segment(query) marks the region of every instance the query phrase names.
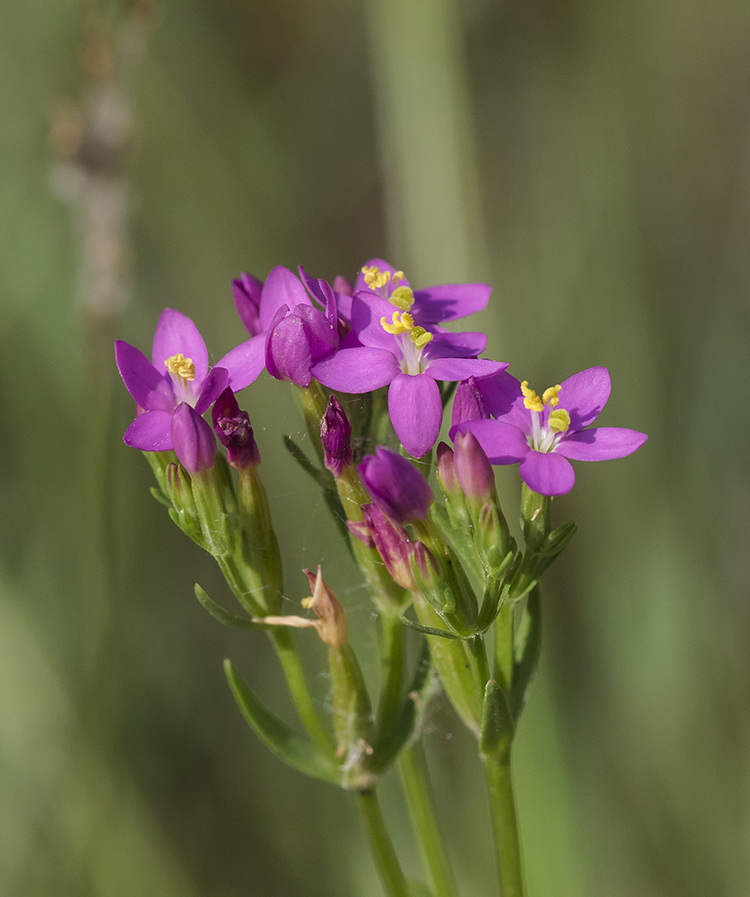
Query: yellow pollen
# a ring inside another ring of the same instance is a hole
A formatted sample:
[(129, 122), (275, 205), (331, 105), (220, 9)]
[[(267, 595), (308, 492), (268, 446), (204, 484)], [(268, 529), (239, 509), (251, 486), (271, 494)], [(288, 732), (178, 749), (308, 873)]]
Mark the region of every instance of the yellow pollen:
[(542, 398), (544, 404), (548, 404), (555, 408), (559, 403), (559, 399), (558, 395), (561, 389), (561, 385), (557, 384), (555, 387), (551, 387), (544, 391)]
[(408, 311), (414, 303), (414, 296), (412, 290), (406, 286), (396, 287), (389, 298), (389, 301), (403, 311)]
[(312, 595), (308, 597), (303, 599), (301, 603), (303, 608), (309, 609), (313, 605), (314, 599)]
[(184, 380), (191, 381), (195, 380), (195, 366), (191, 358), (186, 358), (181, 352), (171, 356), (164, 362), (167, 369), (170, 374), (175, 374)]
[(570, 414), (564, 409), (556, 409), (550, 413), (548, 423), (549, 427), (557, 432), (566, 432), (570, 425)]
[(393, 280), (394, 284), (399, 280), (405, 280), (405, 276), (403, 271), (396, 271), (393, 275)]
[(412, 329), (409, 335), (410, 341), (420, 349), (433, 339), (433, 334), (428, 332), (422, 326), (417, 326)]
[(529, 388), (528, 381), (523, 381), (521, 384), (521, 389), (524, 396), (524, 407), (530, 410), (540, 412), (543, 410), (543, 403), (535, 391)]
[(381, 273), (380, 269), (374, 266), (363, 266), (361, 271), (364, 275), (365, 281), (369, 288), (373, 290), (379, 289), (389, 283), (390, 279), (390, 272), (385, 271)]
[(405, 312), (401, 313), (394, 311), (393, 313), (392, 324), (389, 324), (385, 316), (381, 317), (381, 325), (386, 332), (396, 335), (399, 335), (414, 329), (413, 317), (409, 314)]

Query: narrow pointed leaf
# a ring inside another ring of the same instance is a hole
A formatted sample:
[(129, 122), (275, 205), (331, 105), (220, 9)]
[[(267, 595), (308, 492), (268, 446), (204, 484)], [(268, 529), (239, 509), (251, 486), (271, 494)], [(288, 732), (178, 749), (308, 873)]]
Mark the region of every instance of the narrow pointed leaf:
[(224, 665), (226, 676), (237, 703), (244, 717), (259, 739), (282, 761), (303, 774), (341, 786), (341, 772), (335, 764), (310, 741), (293, 730), (268, 709), (255, 695), (235, 670), (229, 660), (225, 660)]
[(157, 487), (150, 487), (150, 492), (153, 497), (161, 504), (168, 508), (172, 508), (172, 504), (168, 497)]
[(288, 436), (283, 437), (284, 444), (292, 457), (308, 475), (318, 483), (321, 487), (328, 487), (330, 484), (330, 476), (327, 471), (320, 469), (311, 461), (300, 447)]
[(534, 587), (529, 596), (522, 625), (517, 634), (519, 641), (516, 646), (516, 654), (518, 659), (514, 665), (513, 684), (510, 696), (510, 706), (513, 718), (517, 721), (525, 703), (529, 688), (537, 668), (541, 646), (541, 601), (539, 587)]
[(419, 632), (430, 635), (438, 636), (449, 639), (457, 639), (462, 638), (458, 635), (449, 631), (425, 626), (409, 619), (405, 615), (400, 615), (399, 619), (403, 624), (412, 629)]
[(221, 623), (230, 627), (246, 629), (253, 629), (264, 628), (262, 624), (247, 618), (241, 617), (230, 612), (225, 609), (211, 598), (200, 585), (196, 583), (194, 588), (196, 597), (205, 610)]

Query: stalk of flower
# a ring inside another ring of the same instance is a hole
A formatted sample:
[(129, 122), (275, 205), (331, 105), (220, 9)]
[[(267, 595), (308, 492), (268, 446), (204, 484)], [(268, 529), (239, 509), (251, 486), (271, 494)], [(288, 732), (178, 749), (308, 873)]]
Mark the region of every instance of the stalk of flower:
[(232, 389), (228, 387), (219, 397), (212, 408), (212, 420), (216, 434), (227, 451), (227, 461), (238, 473), (236, 493), (241, 534), (238, 556), (236, 560), (245, 589), (254, 602), (254, 613), (263, 615), (280, 612), (283, 590), (282, 566), (277, 537), (273, 527), (267, 494), (257, 469), (261, 459), (247, 412), (240, 410)]
[[(363, 509), (369, 497), (353, 461), (353, 453), (351, 445), (351, 426), (337, 398), (331, 395), (320, 426), (320, 438), (323, 449), (325, 466), (332, 474), (345, 516), (351, 532), (357, 535), (357, 527), (365, 519)], [(352, 550), (375, 603), (383, 613), (399, 613), (408, 605), (410, 598), (399, 581), (383, 563), (377, 549), (369, 538), (355, 538), (352, 543)]]

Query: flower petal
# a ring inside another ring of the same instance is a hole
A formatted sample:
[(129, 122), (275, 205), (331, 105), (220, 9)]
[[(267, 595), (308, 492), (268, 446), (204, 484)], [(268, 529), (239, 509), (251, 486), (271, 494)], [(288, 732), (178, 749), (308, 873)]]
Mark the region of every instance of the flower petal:
[(401, 351), (396, 337), (382, 327), (381, 321), (384, 316), (387, 323), (392, 324), (394, 312), (400, 312), (392, 303), (373, 292), (362, 292), (354, 296), (352, 302), (352, 326), (362, 345), (384, 349), (401, 356)]
[(575, 473), (572, 466), (568, 460), (555, 452), (544, 453), (531, 450), (521, 462), (519, 469), (521, 477), (528, 487), (539, 494), (550, 496), (561, 495), (571, 491), (575, 482)]
[(324, 385), (337, 391), (348, 393), (367, 393), (386, 385), (401, 372), (398, 363), (394, 355), (383, 349), (367, 347), (342, 349), (329, 358), (314, 365), (311, 374)]
[(530, 413), (524, 406), (524, 401), (520, 383), (515, 377), (504, 371), (492, 377), (477, 380), (477, 385), (485, 399), (490, 413), (495, 417), (520, 428), (527, 433), (531, 431), (531, 418)]
[(452, 381), (468, 379), (471, 375), (477, 378), (486, 377), (504, 370), (508, 365), (507, 363), (497, 362), (487, 359), (463, 358), (440, 358), (430, 360), (426, 369), (426, 373), (435, 380)]
[(298, 316), (284, 307), (279, 309), (266, 334), (266, 369), (275, 378), (289, 380), (302, 387), (308, 387), (311, 380), (310, 370), (312, 363), (311, 351), (305, 322)]
[(648, 438), (646, 434), (626, 428), (605, 427), (603, 428), (593, 428), (576, 432), (564, 437), (555, 449), (557, 453), (573, 460), (594, 461), (612, 459), (624, 457), (632, 453), (642, 446)]
[(458, 432), (471, 432), (476, 437), (492, 464), (501, 465), (516, 463), (520, 461), (531, 451), (525, 433), (518, 428), (506, 422), (490, 420), (465, 421), (450, 429), (450, 435), (453, 440)]
[(285, 304), (290, 310), (299, 304), (308, 305), (312, 304), (303, 285), (295, 274), (284, 266), (278, 266), (270, 271), (263, 287), (260, 304), (260, 321), (264, 332), (268, 329), (278, 310)]
[(590, 425), (596, 419), (603, 409), (609, 397), (611, 389), (611, 383), (608, 370), (604, 367), (594, 367), (576, 374), (562, 382), (559, 397), (559, 408), (567, 410), (570, 415), (570, 432), (582, 429)]
[(255, 381), (265, 367), (265, 334), (260, 333), (236, 347), (219, 360), (215, 366), (225, 368), (229, 373), (229, 384), (235, 393), (242, 390)]
[(156, 327), (152, 350), (152, 361), (157, 370), (165, 369), (165, 361), (172, 356), (181, 353), (187, 358), (191, 359), (195, 367), (195, 378), (191, 385), (195, 392), (199, 392), (208, 371), (208, 355), (205, 343), (193, 321), (179, 311), (168, 308), (162, 312)]
[(227, 387), (229, 378), (229, 374), (227, 370), (220, 366), (216, 365), (209, 372), (204, 382), (201, 393), (195, 405), (196, 412), (200, 415), (204, 413)]
[(410, 375), (399, 373), (392, 382), (388, 394), (389, 413), (395, 432), (407, 451), (414, 457), (421, 457), (432, 448), (438, 437), (442, 420), (442, 404), (440, 391), (435, 380), (426, 374)]
[(123, 440), (126, 445), (145, 451), (164, 451), (172, 449), (171, 426), (172, 412), (162, 411), (147, 411), (137, 417), (130, 425), (123, 436)]
[(213, 467), (217, 452), (216, 438), (212, 429), (196, 409), (185, 403), (180, 403), (172, 416), (171, 423), (172, 445), (179, 460), (191, 475)]
[(243, 273), (239, 279), (232, 280), (232, 292), (234, 301), (239, 317), (251, 336), (255, 336), (262, 332), (259, 315), (260, 298), (262, 292), (263, 282), (257, 278), (247, 273)]
[(414, 291), (415, 305), (415, 323), (422, 324), (456, 320), (482, 310), (487, 306), (492, 289), (489, 285), (481, 283), (470, 283), (466, 284), (444, 284)]
[(429, 347), (428, 356), (433, 357), (476, 357), (486, 350), (487, 335), (482, 332), (468, 331), (457, 333), (452, 333), (436, 325), (431, 325), (430, 330), (436, 335)]
[(124, 383), (130, 394), (139, 406), (149, 411), (172, 411), (176, 403), (171, 380), (166, 372), (157, 370), (140, 350), (119, 339), (115, 344), (116, 363)]

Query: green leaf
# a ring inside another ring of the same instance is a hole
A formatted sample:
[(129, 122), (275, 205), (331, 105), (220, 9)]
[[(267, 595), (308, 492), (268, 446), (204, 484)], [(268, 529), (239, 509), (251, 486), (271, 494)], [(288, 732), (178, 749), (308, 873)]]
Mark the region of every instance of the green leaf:
[(244, 717), (259, 739), (282, 761), (298, 771), (315, 778), (340, 786), (342, 782), (341, 773), (335, 763), (310, 741), (293, 730), (268, 709), (255, 695), (235, 670), (229, 660), (224, 660), (224, 667), (226, 676), (236, 701)]
[(513, 717), (517, 721), (525, 703), (529, 688), (537, 668), (541, 646), (541, 608), (540, 589), (535, 586), (529, 595), (522, 624), (517, 634), (518, 641), (516, 647), (518, 659), (514, 665), (513, 682), (510, 697), (510, 707)]
[(267, 628), (263, 624), (253, 620), (236, 615), (226, 610), (211, 598), (200, 585), (195, 583), (195, 594), (198, 600), (207, 612), (224, 625), (230, 626), (235, 628), (250, 629)]
[(482, 724), (479, 744), (481, 753), (490, 756), (499, 756), (508, 751), (513, 740), (515, 725), (506, 697), (502, 689), (494, 679), (490, 679), (487, 683), (485, 690), (482, 717)]
[(289, 437), (285, 435), (283, 438), (284, 444), (292, 457), (302, 468), (305, 472), (321, 486), (325, 488), (329, 486), (329, 479), (328, 472), (319, 468), (311, 461), (300, 447)]
[(416, 631), (429, 635), (438, 636), (449, 639), (458, 639), (462, 637), (458, 635), (445, 630), (424, 626), (423, 625), (411, 620), (404, 615), (400, 615), (399, 618), (404, 625)]

